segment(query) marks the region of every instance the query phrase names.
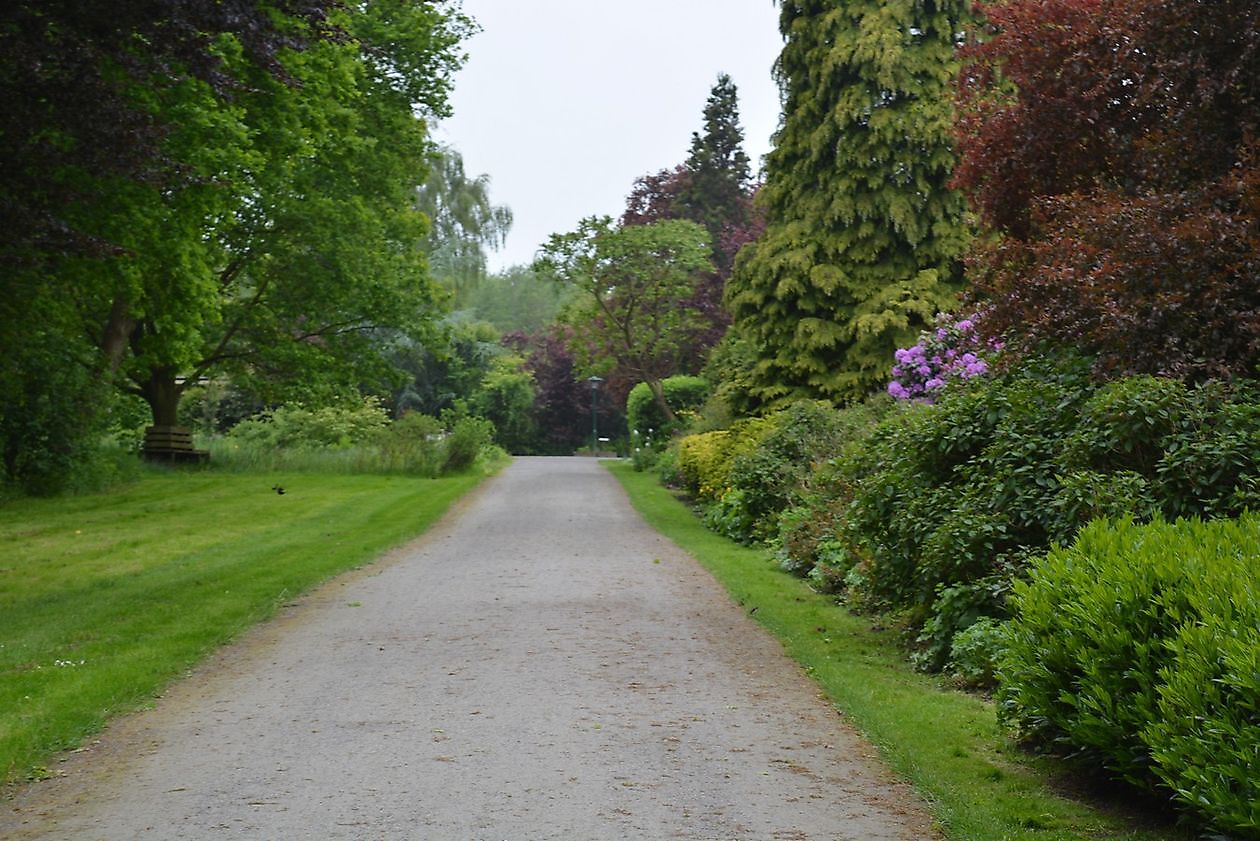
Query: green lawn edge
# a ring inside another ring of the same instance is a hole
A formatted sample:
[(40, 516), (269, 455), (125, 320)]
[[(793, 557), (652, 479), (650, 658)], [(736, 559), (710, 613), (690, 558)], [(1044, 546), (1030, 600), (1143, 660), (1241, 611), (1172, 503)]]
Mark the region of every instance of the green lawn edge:
[(58, 754), (82, 746), (114, 717), (149, 706), (164, 689), (249, 628), (273, 616), (279, 608), (341, 574), (374, 563), (388, 551), (420, 537), (457, 503), (506, 463), (506, 459), (483, 471), (439, 479), (359, 475), (183, 472), (152, 475), (107, 493), (52, 499), (21, 499), (0, 507), (0, 787), (4, 789), (54, 773)]
[(992, 704), (980, 697), (947, 688), (934, 678), (913, 672), (891, 634), (873, 629), (871, 619), (855, 616), (781, 569), (767, 551), (740, 545), (708, 530), (688, 507), (648, 473), (636, 472), (628, 462), (605, 462), (646, 522), (700, 562), (747, 610), (781, 642), (786, 652), (817, 682), (841, 714), (876, 746), (890, 769), (911, 783), (926, 801), (944, 835), (951, 841), (1080, 841), (1093, 838), (1120, 841), (1184, 841), (1191, 836), (1165, 828), (1135, 828), (1133, 817), (1119, 818), (1057, 793), (1044, 765), (1012, 748), (999, 728)]

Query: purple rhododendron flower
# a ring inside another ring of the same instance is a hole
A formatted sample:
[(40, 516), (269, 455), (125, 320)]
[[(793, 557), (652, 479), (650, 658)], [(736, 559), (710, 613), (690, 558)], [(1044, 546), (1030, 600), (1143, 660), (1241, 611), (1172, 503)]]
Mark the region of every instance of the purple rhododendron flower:
[(892, 368), (892, 380), (887, 387), (888, 393), (896, 399), (932, 403), (932, 394), (946, 387), (951, 379), (969, 379), (989, 373), (990, 367), (987, 361), (979, 355), (1001, 352), (1002, 343), (996, 339), (982, 340), (976, 333), (976, 318), (965, 318), (953, 323), (951, 316), (940, 315), (933, 330), (922, 332), (916, 345), (895, 350), (895, 364)]

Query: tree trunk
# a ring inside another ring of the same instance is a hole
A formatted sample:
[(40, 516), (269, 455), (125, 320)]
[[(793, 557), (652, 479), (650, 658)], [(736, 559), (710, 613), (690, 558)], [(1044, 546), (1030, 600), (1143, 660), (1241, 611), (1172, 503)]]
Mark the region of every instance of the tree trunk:
[(151, 408), (154, 426), (174, 427), (178, 425), (178, 405), (183, 392), (183, 386), (177, 383), (175, 367), (162, 367), (151, 370), (147, 379), (140, 387), (141, 395)]
[(647, 382), (648, 386), (652, 393), (656, 404), (661, 411), (662, 415), (667, 423), (671, 425), (675, 423), (676, 419), (675, 415), (669, 406), (665, 398), (662, 381), (658, 379), (649, 379)]
[(108, 374), (111, 378), (119, 371), (133, 332), (136, 328), (138, 321), (129, 315), (129, 307), (125, 298), (119, 297), (114, 301), (110, 314), (102, 332), (101, 341), (101, 349), (106, 359)]

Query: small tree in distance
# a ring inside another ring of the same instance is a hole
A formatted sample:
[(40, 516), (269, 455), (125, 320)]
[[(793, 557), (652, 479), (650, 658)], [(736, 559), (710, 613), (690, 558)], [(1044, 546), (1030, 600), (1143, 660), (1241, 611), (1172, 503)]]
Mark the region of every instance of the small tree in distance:
[(573, 330), (570, 348), (581, 370), (599, 374), (616, 367), (647, 383), (663, 415), (672, 421), (674, 416), (665, 400), (661, 380), (679, 371), (688, 337), (700, 326), (701, 315), (689, 302), (703, 273), (712, 271), (709, 236), (701, 226), (685, 220), (665, 220), (651, 224), (614, 227), (610, 217), (589, 217), (572, 233), (553, 235), (533, 267), (541, 274), (573, 286), (579, 294), (560, 316)]

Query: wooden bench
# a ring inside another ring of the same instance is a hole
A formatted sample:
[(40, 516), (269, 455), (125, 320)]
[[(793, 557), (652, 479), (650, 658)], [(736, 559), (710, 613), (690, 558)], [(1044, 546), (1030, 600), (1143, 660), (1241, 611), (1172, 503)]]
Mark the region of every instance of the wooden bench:
[(150, 461), (173, 463), (203, 463), (209, 460), (209, 452), (195, 449), (191, 430), (183, 427), (173, 426), (151, 426), (146, 428), (144, 442), (141, 453), (145, 460)]

